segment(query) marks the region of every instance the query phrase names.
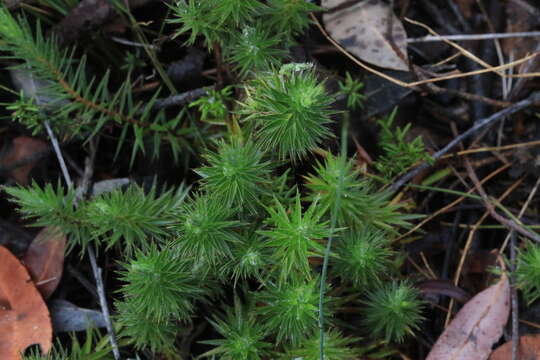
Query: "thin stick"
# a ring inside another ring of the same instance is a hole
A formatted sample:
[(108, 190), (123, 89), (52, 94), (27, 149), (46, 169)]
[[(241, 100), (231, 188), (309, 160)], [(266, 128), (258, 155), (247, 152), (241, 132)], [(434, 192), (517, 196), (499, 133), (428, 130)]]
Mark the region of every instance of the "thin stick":
[(92, 246), (88, 246), (88, 253), (96, 283), (101, 309), (105, 319), (107, 329), (109, 336), (112, 349), (115, 360), (120, 360), (120, 354), (117, 342), (116, 343), (115, 332), (111, 320), (107, 302), (104, 290), (104, 286), (102, 278), (102, 270), (97, 265), (95, 254)]
[(502, 39), (520, 37), (540, 37), (540, 31), (533, 32), (524, 32), (502, 33), (480, 34), (470, 34), (448, 35), (429, 35), (421, 37), (413, 38), (408, 38), (406, 42), (411, 43), (436, 42), (441, 41), (464, 41), (483, 40)]
[(506, 145), (500, 146), (489, 147), (485, 147), (470, 149), (459, 151), (455, 153), (445, 155), (441, 158), (443, 159), (461, 156), (474, 153), (489, 152), (498, 151), (500, 152), (517, 148), (526, 147), (536, 146), (540, 145), (540, 140), (536, 140), (534, 141), (526, 142)]
[(68, 188), (73, 188), (73, 183), (69, 173), (64, 159), (61, 153), (59, 143), (57, 139), (52, 130), (48, 121), (44, 121), (45, 128), (49, 136), (55, 152), (57, 158), (59, 162), (60, 167)]
[(211, 87), (205, 87), (201, 88), (198, 88), (162, 99), (157, 99), (154, 105), (153, 104), (153, 109), (163, 109), (174, 106), (182, 106), (187, 104), (203, 96), (207, 95)]
[[(407, 18), (405, 18), (406, 21), (421, 27), (425, 29), (433, 36), (439, 37), (443, 41), (449, 45), (457, 49), (461, 54), (479, 64), (485, 68), (492, 68), (492, 66), (469, 51), (461, 46), (442, 37), (427, 25), (417, 21)], [(504, 75), (502, 72), (500, 73), (497, 72), (498, 75)]]
[[(540, 101), (540, 92), (535, 92), (527, 98), (508, 107), (488, 117), (478, 121), (470, 128), (463, 133), (452, 140), (447, 145), (432, 156), (432, 160), (437, 160), (450, 151), (455, 146), (476, 133), (479, 130), (495, 123), (498, 121)], [(423, 170), (432, 166), (432, 164), (426, 161), (410, 171), (395, 182), (390, 188), (392, 191), (396, 191), (404, 185)]]
[[(97, 265), (94, 251), (90, 245), (88, 248), (88, 253), (96, 283), (101, 308), (105, 321), (110, 340), (111, 345), (115, 359), (116, 360), (120, 360), (120, 352), (115, 337), (115, 333), (112, 324), (105, 295), (103, 282), (101, 276), (101, 269)], [(73, 184), (60, 149), (59, 143), (48, 122), (46, 120), (44, 123), (48, 134), (51, 140), (65, 180), (67, 184), (68, 188), (73, 188)]]
[[(540, 177), (539, 177), (536, 182), (532, 190), (529, 194), (525, 202), (519, 212), (517, 218), (521, 220), (527, 208), (528, 208), (530, 203), (534, 197), (540, 185)], [(504, 241), (503, 244), (499, 250), (499, 254), (501, 254), (504, 252), (507, 245), (511, 237), (513, 232), (511, 230), (507, 236)]]
[(509, 219), (501, 215), (496, 212), (495, 207), (492, 202), (488, 197), (483, 187), (479, 182), (478, 178), (475, 172), (467, 158), (465, 158), (465, 165), (470, 178), (473, 182), (477, 190), (483, 201), (486, 208), (489, 212), (490, 215), (502, 225), (503, 225), (509, 230), (514, 230), (523, 235), (535, 241), (540, 243), (540, 235), (534, 232), (529, 231), (523, 226), (512, 219)]
[(137, 42), (135, 42), (122, 38), (114, 36), (110, 36), (112, 40), (123, 45), (137, 47), (147, 47), (153, 50), (157, 50), (161, 49), (158, 46), (149, 44), (145, 44)]
[[(112, 323), (105, 293), (105, 289), (102, 276), (102, 270), (97, 265), (96, 257), (92, 245), (88, 245), (88, 257), (89, 257), (96, 284), (100, 306), (103, 314), (110, 342), (115, 360), (120, 360), (120, 354), (118, 345), (116, 341), (116, 335)], [(90, 155), (85, 160), (85, 164), (84, 175), (81, 184), (81, 196), (79, 200), (86, 198), (90, 189), (91, 182), (94, 172), (94, 164), (99, 138), (91, 140), (90, 145)]]

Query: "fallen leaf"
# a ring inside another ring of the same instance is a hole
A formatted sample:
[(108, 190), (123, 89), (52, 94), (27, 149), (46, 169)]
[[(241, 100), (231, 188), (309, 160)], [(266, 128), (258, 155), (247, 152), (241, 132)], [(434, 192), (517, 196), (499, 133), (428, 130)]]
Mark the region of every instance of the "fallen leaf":
[(30, 276), (24, 266), (4, 247), (0, 245), (0, 360), (17, 360), (21, 358), (20, 353), (30, 346), (36, 344), (40, 345), (42, 353), (48, 353), (52, 346), (52, 328), (51, 321), (47, 307), (38, 291), (31, 280)]
[(33, 241), (22, 259), (22, 261), (28, 270), (35, 285), (42, 295), (45, 300), (55, 291), (61, 279), (63, 271), (64, 257), (66, 242), (66, 236), (57, 229), (48, 227), (40, 231), (40, 232)]
[[(520, 340), (518, 356), (516, 360), (540, 360), (540, 334), (528, 334), (520, 337)], [(512, 341), (509, 341), (499, 347), (493, 352), (489, 358), (489, 360), (506, 360), (512, 358)]]
[(487, 359), (492, 350), (493, 344), (498, 341), (502, 334), (509, 315), (509, 301), (510, 288), (507, 276), (503, 275), (498, 283), (484, 290), (471, 299), (458, 313), (454, 319), (441, 335), (433, 347), (426, 360), (482, 360)]
[[(407, 35), (402, 23), (395, 15), (390, 7), (381, 0), (366, 0), (340, 10), (323, 15), (323, 20), (326, 29), (332, 38), (353, 54), (365, 61), (384, 68), (403, 71), (408, 71), (407, 50)], [(330, 9), (342, 4), (347, 0), (321, 0), (324, 8)], [(388, 33), (391, 22), (391, 38)]]
[(95, 327), (100, 328), (106, 327), (106, 322), (102, 312), (95, 310), (81, 308), (65, 300), (53, 300), (50, 304), (50, 310), (54, 332), (59, 332), (82, 331)]
[(0, 157), (0, 166), (6, 169), (12, 178), (21, 185), (27, 185), (29, 182), (29, 175), (31, 171), (41, 160), (49, 149), (48, 144), (42, 140), (25, 136), (21, 136), (14, 139), (10, 147), (2, 157)]

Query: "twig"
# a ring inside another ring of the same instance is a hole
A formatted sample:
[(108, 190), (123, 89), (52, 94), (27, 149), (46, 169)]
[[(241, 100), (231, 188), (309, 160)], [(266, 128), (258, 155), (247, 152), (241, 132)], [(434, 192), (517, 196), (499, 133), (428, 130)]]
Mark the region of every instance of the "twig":
[[(111, 320), (105, 295), (103, 282), (101, 276), (101, 270), (97, 265), (94, 251), (90, 245), (88, 248), (88, 253), (96, 283), (101, 309), (106, 323), (106, 327), (108, 332), (113, 353), (115, 360), (120, 360), (120, 354)], [(60, 149), (58, 141), (47, 121), (45, 121), (45, 126), (52, 143), (65, 180), (69, 188), (73, 188), (73, 184)], [(88, 171), (85, 167), (85, 174), (91, 174), (86, 176), (91, 176), (92, 171)]]
[[(437, 160), (450, 151), (455, 146), (471, 136), (481, 129), (495, 123), (500, 120), (517, 112), (540, 101), (540, 92), (535, 92), (528, 97), (528, 98), (514, 104), (488, 117), (478, 121), (470, 128), (463, 133), (452, 140), (443, 148), (431, 156), (433, 160)], [(395, 182), (390, 188), (391, 190), (395, 192), (415, 176), (426, 169), (433, 165), (426, 161), (407, 173)]]
[(435, 93), (446, 93), (471, 101), (481, 102), (493, 106), (501, 108), (507, 107), (513, 104), (511, 102), (492, 99), (488, 97), (476, 94), (465, 92), (460, 90), (456, 90), (442, 87), (440, 87), (432, 83), (433, 84), (428, 84), (428, 89), (431, 90)]
[(463, 41), (486, 40), (501, 39), (521, 37), (540, 37), (540, 31), (536, 31), (532, 32), (523, 32), (501, 33), (479, 34), (470, 34), (448, 35), (438, 35), (440, 36), (429, 35), (421, 37), (413, 38), (408, 38), (406, 43), (420, 43), (427, 42), (450, 41)]
[(65, 162), (60, 149), (59, 143), (57, 139), (52, 130), (48, 121), (44, 121), (45, 128), (50, 138), (52, 144), (61, 169), (63, 175), (67, 185), (69, 188), (73, 187), (73, 183), (69, 173)]
[(509, 219), (497, 213), (494, 206), (485, 191), (482, 185), (481, 185), (475, 172), (467, 158), (465, 158), (465, 164), (468, 173), (484, 203), (486, 209), (492, 217), (509, 230), (511, 231), (513, 230), (535, 241), (540, 243), (540, 235), (539, 235), (524, 228), (522, 225), (511, 219)]
[[(102, 270), (97, 265), (96, 257), (92, 245), (88, 246), (88, 256), (90, 260), (96, 284), (100, 306), (105, 320), (106, 326), (115, 360), (120, 360), (120, 355), (115, 333), (110, 316), (107, 300), (105, 294), (104, 286), (102, 276)], [(85, 166), (84, 175), (81, 184), (81, 199), (86, 197), (89, 191), (91, 182), (94, 172), (94, 162), (97, 149), (97, 140), (90, 141), (90, 155), (85, 160)]]
[(123, 45), (137, 47), (146, 47), (150, 48), (154, 50), (159, 50), (159, 47), (155, 45), (141, 43), (132, 41), (118, 37), (114, 36), (110, 36), (112, 40)]
[(120, 355), (118, 345), (116, 341), (114, 328), (113, 328), (107, 303), (104, 290), (104, 286), (101, 275), (102, 271), (97, 265), (96, 260), (95, 254), (93, 249), (90, 245), (88, 248), (88, 253), (96, 283), (99, 299), (100, 304), (105, 320), (107, 329), (109, 336), (112, 349), (115, 360), (120, 360)]
[[(525, 202), (521, 208), (517, 216), (517, 219), (521, 220), (526, 211), (534, 197), (540, 185), (540, 177), (539, 177), (536, 182), (534, 186), (530, 192)], [(504, 252), (507, 245), (513, 233), (513, 231), (509, 232), (503, 243), (503, 244), (499, 250), (499, 254), (502, 254)]]
[(162, 99), (157, 99), (153, 107), (155, 110), (163, 109), (174, 106), (182, 106), (191, 102), (199, 98), (208, 94), (208, 91), (213, 87), (205, 87), (201, 88), (198, 88)]

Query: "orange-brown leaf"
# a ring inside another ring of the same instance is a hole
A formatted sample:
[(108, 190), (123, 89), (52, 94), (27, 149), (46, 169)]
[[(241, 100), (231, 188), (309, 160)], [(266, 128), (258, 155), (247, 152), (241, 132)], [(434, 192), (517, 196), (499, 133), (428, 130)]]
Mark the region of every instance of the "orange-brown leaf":
[[(528, 334), (520, 337), (519, 350), (517, 360), (540, 360), (540, 334)], [(505, 360), (513, 358), (511, 355), (512, 341), (509, 341), (496, 349), (490, 356), (489, 360)]]
[(31, 280), (27, 270), (12, 253), (4, 247), (0, 245), (0, 360), (17, 360), (21, 358), (20, 353), (32, 344), (39, 344), (43, 353), (49, 352), (52, 346), (52, 327), (49, 312), (43, 299)]
[(22, 260), (28, 270), (35, 285), (45, 299), (46, 299), (53, 293), (61, 279), (63, 271), (64, 255), (66, 243), (66, 236), (55, 228), (44, 228), (36, 237), (27, 251)]

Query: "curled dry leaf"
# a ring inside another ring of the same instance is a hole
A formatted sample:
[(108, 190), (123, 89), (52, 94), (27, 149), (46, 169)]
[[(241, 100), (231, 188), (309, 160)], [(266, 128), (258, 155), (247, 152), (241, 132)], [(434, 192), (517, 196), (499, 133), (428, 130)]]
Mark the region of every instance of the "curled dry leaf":
[(47, 307), (25, 268), (5, 247), (0, 246), (0, 360), (17, 360), (21, 358), (20, 353), (31, 345), (38, 344), (44, 354), (49, 352), (52, 346), (52, 328), (51, 321)]
[(503, 275), (498, 283), (484, 290), (471, 299), (458, 313), (454, 319), (441, 335), (433, 347), (426, 360), (486, 360), (491, 353), (493, 344), (498, 341), (503, 332), (503, 328), (508, 320), (510, 305), (510, 288), (507, 276)]
[[(384, 68), (405, 71), (409, 69), (407, 57), (407, 36), (402, 23), (395, 15), (390, 7), (381, 0), (366, 0), (340, 10), (323, 15), (323, 21), (328, 32), (336, 41), (353, 54), (365, 61)], [(344, 3), (347, 0), (322, 0), (322, 6), (328, 10)]]
[(30, 274), (33, 281), (45, 300), (51, 295), (57, 287), (61, 279), (63, 271), (64, 257), (66, 242), (66, 236), (57, 229), (50, 227), (46, 227), (36, 237), (27, 251), (22, 260)]
[[(528, 334), (520, 337), (519, 351), (518, 355), (517, 360), (540, 360), (540, 334)], [(489, 360), (506, 360), (512, 358), (512, 341), (509, 341), (499, 347), (490, 355)]]

